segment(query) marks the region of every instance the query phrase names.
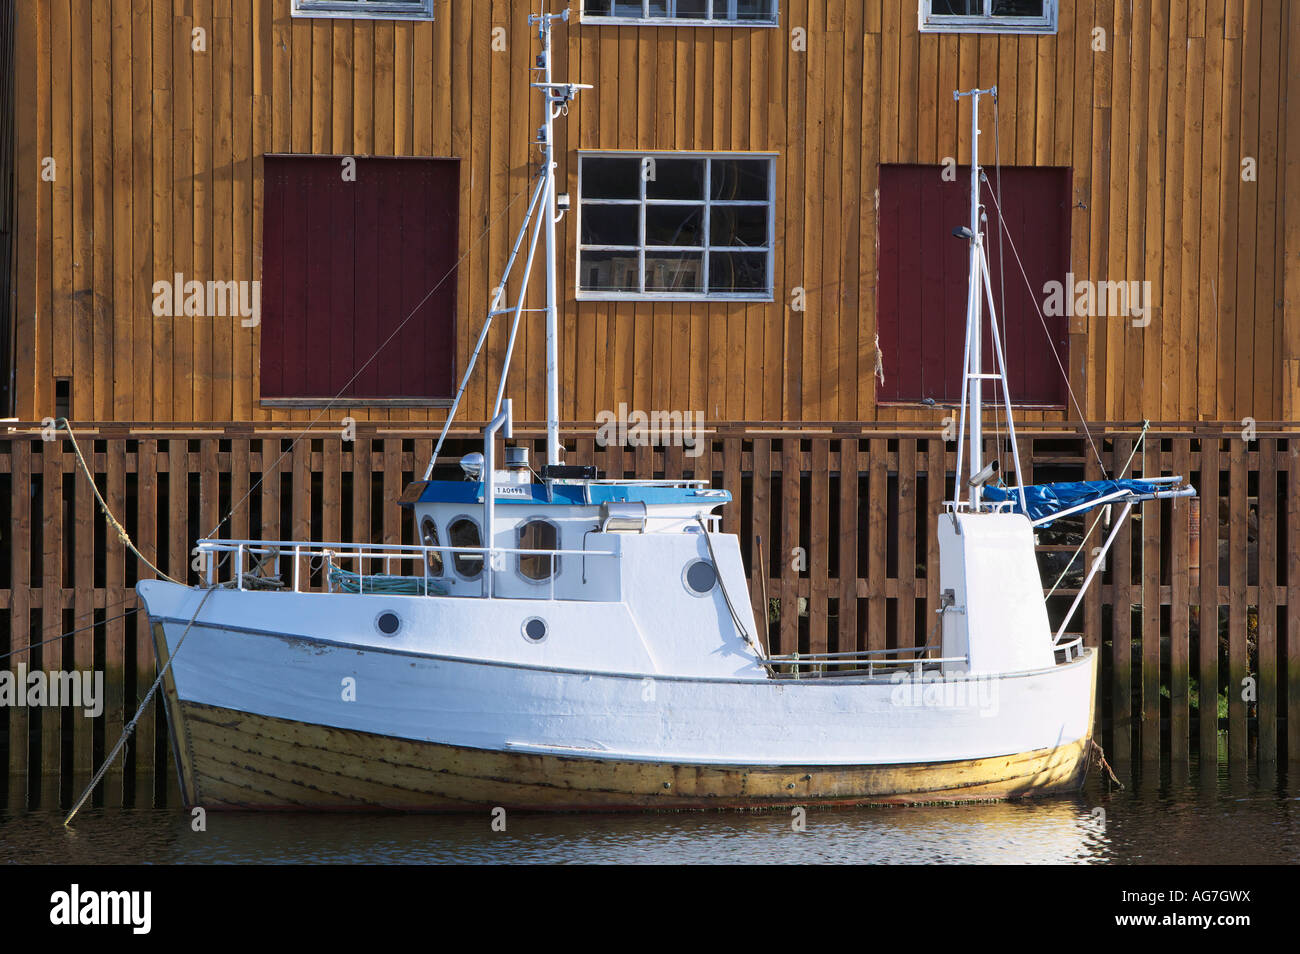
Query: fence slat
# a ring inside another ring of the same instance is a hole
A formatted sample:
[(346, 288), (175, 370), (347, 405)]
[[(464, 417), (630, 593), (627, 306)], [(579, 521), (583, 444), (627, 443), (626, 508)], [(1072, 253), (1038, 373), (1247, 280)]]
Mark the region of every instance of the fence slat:
[(885, 588), (887, 565), (887, 440), (873, 438), (869, 445), (869, 510), (868, 615), (867, 646), (869, 650), (886, 649), (886, 605)]
[(1218, 725), (1217, 708), (1218, 674), (1219, 494), (1219, 437), (1206, 435), (1202, 440), (1200, 502), (1201, 525), (1200, 530), (1200, 598), (1198, 608), (1198, 753), (1202, 767), (1214, 763), (1218, 756)]
[[(1112, 750), (1117, 760), (1128, 761), (1132, 756), (1133, 700), (1132, 687), (1131, 602), (1132, 576), (1132, 519), (1121, 526), (1112, 549), (1114, 560), (1110, 603), (1112, 611), (1111, 691), (1112, 709)], [(1120, 471), (1133, 449), (1133, 441), (1118, 438), (1114, 444), (1114, 462), (1111, 471), (1119, 477), (1128, 477), (1128, 470)]]
[[(95, 566), (96, 545), (94, 529), (96, 507), (91, 482), (76, 467), (76, 463), (70, 463), (74, 476), (74, 574), (73, 581), (74, 629), (82, 630), (74, 636), (74, 667), (83, 672), (96, 670), (94, 654), (95, 634), (95, 597), (96, 593)], [(93, 722), (79, 716), (73, 720), (73, 780), (75, 788), (81, 788), (96, 768), (93, 758)]]
[[(1139, 729), (1141, 758), (1147, 762), (1160, 758), (1161, 667), (1160, 610), (1162, 507), (1158, 500), (1142, 504), (1141, 543), (1142, 547), (1141, 588), (1141, 723)], [(1161, 471), (1158, 439), (1153, 450), (1150, 440), (1144, 443), (1143, 476), (1159, 476)]]
[[(127, 654), (126, 649), (126, 623), (119, 615), (126, 609), (125, 574), (126, 549), (118, 534), (106, 526), (105, 552), (106, 624), (105, 639), (105, 709), (103, 758), (117, 744), (125, 724)], [(126, 495), (125, 479), (126, 459), (126, 441), (114, 439), (105, 443), (106, 488), (105, 499), (109, 509), (119, 521), (124, 518)], [(114, 760), (101, 784), (105, 806), (120, 807), (123, 803), (123, 780), (125, 776), (123, 760), (119, 758)]]
[[(137, 446), (137, 528), (134, 541), (141, 552), (153, 562), (157, 561), (157, 448), (155, 440), (140, 440)], [(134, 784), (138, 805), (141, 793), (151, 791), (157, 768), (154, 763), (161, 699), (158, 694), (142, 714), (130, 744), (131, 748)], [(147, 616), (142, 610), (130, 618), (134, 635), (135, 677), (132, 713), (152, 684), (157, 674), (154, 654)], [(152, 578), (154, 573), (137, 560), (137, 579)]]
[[(751, 537), (753, 542), (751, 552), (751, 578), (758, 582), (758, 574), (764, 573), (769, 581), (772, 573), (770, 520), (771, 478), (771, 440), (766, 437), (753, 440), (751, 498)], [(751, 600), (754, 607), (755, 619), (764, 646), (770, 648), (769, 607), (763, 603), (763, 594), (772, 592), (767, 580), (763, 580), (760, 585), (751, 586)]]
[(798, 571), (792, 568), (793, 554), (800, 544), (799, 523), (799, 501), (801, 472), (800, 459), (800, 440), (796, 437), (785, 437), (782, 442), (782, 494), (781, 547), (773, 572), (781, 581), (781, 609), (778, 653), (784, 654), (798, 651), (798, 610), (797, 599)]
[(1247, 553), (1248, 509), (1245, 441), (1236, 436), (1230, 443), (1230, 484), (1229, 513), (1239, 517), (1228, 521), (1229, 539), (1229, 669), (1227, 686), (1229, 759), (1234, 762), (1245, 761), (1247, 749), (1246, 703), (1243, 698), (1243, 682), (1247, 673)]
[(1288, 493), (1287, 636), (1287, 748), (1289, 761), (1300, 761), (1300, 439), (1292, 438), (1288, 440), (1289, 469)]
[(828, 611), (829, 525), (830, 495), (829, 440), (817, 439), (812, 443), (810, 475), (809, 573), (811, 580), (809, 606), (809, 651), (815, 653), (826, 652), (828, 643), (827, 626)]
[(839, 579), (839, 633), (834, 652), (858, 651), (858, 581), (859, 473), (858, 438), (846, 437), (841, 442), (839, 471), (840, 475)]
[[(42, 544), (43, 548), (41, 629), (39, 640), (43, 645), (28, 657), (29, 667), (34, 670), (39, 659), (42, 670), (51, 676), (63, 669), (62, 644), (57, 638), (63, 631), (63, 615), (61, 610), (63, 555), (63, 517), (62, 460), (63, 440), (51, 440), (42, 442)], [(62, 721), (74, 710), (65, 705), (47, 705), (35, 710), (40, 724), (42, 772), (56, 784), (61, 768)]]
[[(1262, 764), (1274, 763), (1278, 757), (1277, 744), (1277, 546), (1281, 531), (1278, 520), (1278, 464), (1276, 439), (1265, 438), (1259, 441), (1258, 512), (1258, 576), (1259, 596), (1257, 642), (1257, 720), (1258, 732), (1257, 759)], [(1173, 605), (1178, 605), (1176, 593)]]
[[(10, 627), (7, 664), (16, 672), (20, 662), (30, 666), (30, 653), (23, 651), (30, 645), (31, 523), (31, 441), (18, 440), (13, 443), (11, 453), (11, 551), (12, 585), (9, 616)], [(29, 710), (24, 706), (12, 706), (7, 708), (9, 768), (10, 774), (26, 776), (33, 770), (39, 771), (39, 767), (30, 765), (28, 746)]]
[[(1171, 503), (1171, 524), (1170, 531), (1171, 553), (1170, 652), (1169, 683), (1170, 705), (1170, 757), (1176, 761), (1187, 761), (1189, 754), (1189, 607), (1190, 599), (1189, 518), (1192, 503), (1188, 500), (1174, 499)], [(1180, 438), (1173, 441), (1173, 470), (1177, 474), (1190, 479), (1190, 439)]]

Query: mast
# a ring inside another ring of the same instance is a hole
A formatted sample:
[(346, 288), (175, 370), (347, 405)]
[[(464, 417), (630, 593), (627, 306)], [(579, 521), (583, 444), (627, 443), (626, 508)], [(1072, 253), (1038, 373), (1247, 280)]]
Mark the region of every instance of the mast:
[[(546, 294), (545, 322), (547, 396), (547, 464), (559, 464), (562, 447), (559, 437), (558, 318), (556, 162), (554, 144), (554, 120), (564, 114), (579, 90), (593, 88), (590, 84), (553, 82), (551, 67), (551, 31), (554, 20), (569, 21), (570, 10), (550, 15), (544, 2), (542, 13), (529, 16), (529, 23), (537, 25), (542, 48), (533, 69), (541, 74), (540, 81), (529, 84), (542, 93), (544, 116), (533, 143), (542, 151), (543, 159), (529, 205), (499, 282), (495, 289), (486, 318), (424, 474), (424, 480), (430, 480), (451, 424), (456, 414), (494, 318), (499, 315), (513, 314), (513, 318), (492, 415), (500, 414), (518, 326), (522, 314), (539, 310), (524, 308), (538, 238), (544, 238)], [(506, 288), (523, 240), (532, 231), (516, 306), (512, 308), (505, 305)], [(562, 217), (568, 204), (560, 204), (559, 210)]]
[[(954, 234), (969, 241), (969, 276), (963, 382), (958, 443), (958, 457), (953, 502), (962, 502), (963, 449), (968, 411), (970, 416), (968, 485), (970, 509), (980, 510), (983, 483), (992, 478), (996, 470), (983, 473), (982, 444), (982, 402), (984, 381), (992, 380), (1000, 383), (1013, 465), (1016, 474), (1022, 513), (1027, 511), (1010, 397), (1007, 385), (1005, 356), (999, 331), (981, 220), (980, 185), (984, 173), (979, 162), (979, 102), (982, 95), (992, 95), (996, 107), (997, 87), (974, 89), (966, 92), (954, 91), (954, 100), (969, 96), (972, 102), (972, 138), (970, 197), (970, 226), (954, 230)], [(996, 372), (984, 372), (982, 366), (983, 308), (987, 301), (993, 355), (996, 362)]]
[(538, 19), (543, 48), (540, 61), (543, 73), (544, 124), (542, 128), (544, 159), (545, 197), (544, 220), (545, 244), (546, 317), (545, 324), (547, 399), (547, 464), (560, 464), (561, 445), (559, 439), (558, 328), (555, 169), (553, 120), (571, 97), (570, 92), (557, 90), (552, 85), (551, 40), (551, 19), (568, 20), (569, 12), (567, 8), (561, 14), (551, 15), (544, 8)]
[[(972, 153), (971, 158), (969, 278), (967, 312), (967, 332), (968, 362), (966, 379), (970, 412), (970, 458), (969, 473), (972, 477), (982, 470), (982, 399), (983, 385), (982, 362), (982, 235), (979, 219), (980, 174), (979, 153), (979, 102), (981, 94), (990, 93), (996, 95), (996, 86), (983, 90), (977, 88), (967, 93), (956, 93), (954, 97), (971, 96)], [(970, 489), (970, 502), (973, 509), (978, 509), (981, 491), (980, 486), (972, 485)]]

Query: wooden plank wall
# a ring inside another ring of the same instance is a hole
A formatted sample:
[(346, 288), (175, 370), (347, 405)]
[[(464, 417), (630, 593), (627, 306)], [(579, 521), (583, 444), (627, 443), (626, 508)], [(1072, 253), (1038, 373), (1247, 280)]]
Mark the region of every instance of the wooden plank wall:
[[(1102, 655), (1098, 716), (1104, 746), (1116, 761), (1226, 761), (1234, 774), (1257, 764), (1300, 759), (1300, 518), (1300, 437), (1261, 433), (1255, 441), (1209, 430), (1150, 435), (1136, 453), (1133, 432), (1096, 436), (1100, 462), (1077, 431), (1022, 434), (1021, 451), (1028, 472), (1057, 478), (1084, 474), (1191, 475), (1200, 499), (1148, 505), (1122, 532), (1100, 582), (1074, 625)], [(736, 497), (724, 510), (723, 529), (739, 534), (757, 620), (763, 618), (763, 587), (769, 600), (766, 637), (772, 652), (841, 651), (928, 643), (939, 598), (934, 520), (950, 485), (955, 449), (933, 432), (877, 429), (815, 435), (721, 430), (694, 460), (677, 448), (596, 447), (591, 437), (569, 441), (570, 459), (595, 463), (609, 475), (706, 476)], [(67, 441), (41, 441), (34, 432), (0, 442), (0, 524), (11, 528), (0, 551), (0, 655), (3, 667), (102, 671), (108, 705), (97, 720), (70, 709), (0, 707), (0, 785), (8, 774), (30, 774), (33, 799), (42, 784), (67, 793), (79, 788), (116, 740), (156, 674), (150, 638), (131, 587), (144, 571), (107, 528)], [(140, 548), (166, 572), (197, 582), (189, 564), (192, 541), (220, 523), (221, 537), (414, 542), (395, 503), (398, 489), (423, 467), (433, 443), (427, 433), (361, 424), (355, 441), (232, 428), (223, 435), (158, 437), (106, 430), (80, 437), (97, 484)], [(156, 706), (141, 722), (125, 759), (115, 763), (103, 790), (110, 805), (162, 798), (171, 778), (165, 720)], [(1053, 614), (1061, 613), (1075, 592), (1063, 587), (1053, 595)], [(459, 441), (447, 460), (477, 445)], [(370, 506), (378, 485), (386, 504)], [(1068, 555), (1059, 543), (1045, 557)]]
[[(999, 85), (996, 155), (1002, 163), (1073, 168), (1072, 269), (1079, 279), (1151, 281), (1154, 313), (1144, 329), (1112, 317), (1074, 320), (1068, 375), (1078, 404), (1067, 416), (1101, 421), (1294, 420), (1300, 416), (1300, 113), (1300, 11), (1282, 0), (1142, 0), (1069, 0), (1053, 37), (918, 34), (910, 3), (863, 0), (781, 0), (779, 28), (560, 26), (556, 75), (595, 85), (560, 126), (561, 171), (576, 196), (575, 149), (768, 150), (778, 153), (776, 296), (774, 303), (577, 303), (565, 295), (562, 325), (563, 417), (586, 421), (623, 400), (638, 408), (701, 410), (718, 421), (939, 421), (944, 409), (875, 406), (875, 193), (879, 163), (968, 161), (970, 126), (949, 94), (956, 87)], [(154, 279), (251, 280), (261, 275), (261, 156), (267, 152), (458, 156), (464, 160), (457, 362), (463, 368), (523, 209), (529, 138), (539, 112), (524, 84), (534, 51), (526, 19), (533, 0), (438, 0), (434, 23), (291, 18), (288, 0), (18, 0), (17, 411), (22, 420), (53, 414), (56, 379), (70, 378), (73, 418), (90, 421), (275, 421), (290, 416), (258, 405), (258, 332), (229, 319), (156, 319), (150, 312)], [(543, 336), (530, 326), (522, 332), (512, 389), (522, 419), (543, 419)], [(443, 411), (357, 409), (352, 416), (371, 421), (436, 421)], [(481, 376), (471, 385), (467, 417), (482, 418), (490, 382)], [(574, 233), (565, 220), (562, 280), (571, 288)], [(505, 329), (490, 337), (487, 366), (499, 368)], [(56, 180), (40, 181), (41, 158), (56, 160)], [(788, 308), (795, 287), (807, 290), (807, 310)], [(506, 28), (507, 50), (493, 49), (494, 28)], [(1067, 412), (1028, 412), (1027, 419), (1060, 420)]]

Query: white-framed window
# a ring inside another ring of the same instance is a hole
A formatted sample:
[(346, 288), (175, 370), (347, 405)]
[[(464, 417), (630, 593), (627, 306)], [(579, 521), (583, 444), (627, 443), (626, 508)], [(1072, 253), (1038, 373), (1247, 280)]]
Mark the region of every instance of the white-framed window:
[(584, 299), (699, 300), (721, 299), (767, 301), (773, 298), (775, 157), (770, 154), (735, 154), (584, 152), (579, 153), (577, 297)]
[[(517, 528), (518, 548), (524, 550), (560, 550), (560, 533), (557, 525), (544, 517), (531, 517)], [(534, 554), (520, 554), (517, 558), (517, 566), (520, 576), (528, 582), (539, 583), (548, 581), (559, 572), (560, 557), (535, 552)]]
[(1017, 33), (1036, 34), (1056, 34), (1058, 22), (1058, 0), (919, 0), (919, 29), (924, 32)]
[(431, 20), (434, 15), (434, 0), (291, 0), (291, 11), (293, 16), (371, 19), (408, 19)]
[[(483, 546), (479, 525), (475, 519), (467, 515), (459, 515), (452, 519), (448, 527), (449, 546), (454, 547), (479, 548)], [(458, 575), (468, 580), (478, 579), (482, 572), (483, 556), (482, 552), (469, 552), (456, 550), (452, 555), (452, 566)]]
[(582, 0), (582, 18), (584, 22), (654, 25), (663, 23), (728, 26), (774, 26), (778, 24), (779, 0)]

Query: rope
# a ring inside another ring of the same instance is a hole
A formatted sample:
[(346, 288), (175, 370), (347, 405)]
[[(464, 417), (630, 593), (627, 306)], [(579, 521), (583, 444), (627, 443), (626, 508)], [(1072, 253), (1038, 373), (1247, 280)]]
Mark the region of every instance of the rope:
[[(1100, 521), (1102, 515), (1100, 511), (1094, 518), (1075, 552), (1047, 594), (1045, 598), (1050, 598), (1059, 587), (1081, 553), (1092, 533)], [(1149, 420), (1144, 420), (1142, 430), (1126, 463), (1118, 472), (1120, 477), (1126, 475), (1139, 447), (1143, 448), (1145, 458), (1144, 441), (1150, 425)]]
[(1084, 772), (1084, 781), (1086, 782), (1088, 771), (1094, 763), (1108, 774), (1110, 780), (1122, 791), (1125, 787), (1116, 775), (1106, 758), (1102, 748), (1094, 739), (1089, 739), (1089, 753)]
[(31, 643), (26, 646), (0, 655), (0, 659), (4, 659), (46, 644), (53, 643), (87, 630), (91, 630), (108, 622), (124, 618), (139, 611), (139, 607), (134, 607), (119, 615), (73, 630), (52, 638), (35, 643)]
[(56, 431), (61, 425), (68, 433), (76, 456), (82, 471), (85, 475), (97, 500), (108, 526), (114, 530), (124, 545), (159, 578), (175, 583), (180, 583), (157, 568), (135, 545), (129, 535), (116, 518), (100, 493), (89, 468), (80, 449), (79, 444), (66, 418), (59, 418), (56, 422)]
[(217, 587), (209, 587), (205, 592), (203, 597), (177, 643), (176, 648), (171, 654), (148, 691), (135, 715), (125, 727), (119, 740), (63, 822), (65, 828), (69, 825), (124, 746), (180, 650), (190, 630), (206, 602)]
[(721, 569), (716, 556), (707, 527), (702, 516), (697, 513), (696, 520), (702, 530), (706, 544), (718, 581), (725, 602), (737, 629), (745, 641), (757, 654), (760, 662), (769, 675), (773, 674), (773, 670), (760, 647), (747, 631), (734, 607), (726, 587)]
[[(1029, 280), (1014, 240), (1008, 233), (1007, 242), (1011, 247), (1048, 341), (1050, 350), (1066, 384), (1070, 399), (1078, 414), (1086, 436), (1104, 476), (1106, 472), (1104, 463), (1086, 422), (1086, 417), (1069, 381), (1069, 376), (1061, 361), (1032, 285)], [(993, 199), (1001, 227), (1006, 228), (997, 194), (993, 193)]]

